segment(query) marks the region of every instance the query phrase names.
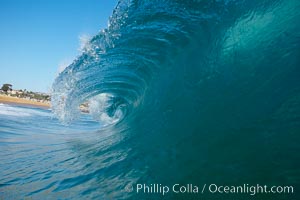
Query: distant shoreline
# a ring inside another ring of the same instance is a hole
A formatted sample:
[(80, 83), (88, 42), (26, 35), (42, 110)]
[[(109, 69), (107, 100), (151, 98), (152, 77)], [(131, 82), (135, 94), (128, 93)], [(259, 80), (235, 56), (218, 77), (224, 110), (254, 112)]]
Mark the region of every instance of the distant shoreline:
[(8, 96), (4, 95), (0, 95), (0, 103), (15, 105), (19, 105), (35, 107), (47, 109), (50, 108), (50, 104), (48, 103), (38, 102), (26, 99), (15, 97)]

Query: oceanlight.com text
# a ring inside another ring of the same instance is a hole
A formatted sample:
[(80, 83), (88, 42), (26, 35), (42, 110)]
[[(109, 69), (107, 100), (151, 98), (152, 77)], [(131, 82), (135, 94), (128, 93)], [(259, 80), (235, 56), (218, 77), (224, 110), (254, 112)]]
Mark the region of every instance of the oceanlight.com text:
[(166, 185), (154, 183), (155, 184), (148, 184), (138, 183), (136, 184), (130, 184), (126, 185), (125, 190), (127, 192), (134, 192), (138, 194), (156, 194), (167, 195), (168, 193), (181, 194), (203, 194), (207, 193), (214, 194), (247, 194), (253, 196), (259, 194), (294, 194), (294, 186), (274, 186), (262, 185), (258, 184), (254, 185), (245, 184), (239, 185), (229, 185), (207, 184), (200, 185), (190, 184), (178, 184), (178, 183), (171, 185)]
[(251, 195), (262, 194), (270, 194), (268, 193), (275, 194), (283, 194), (281, 193), (287, 194), (295, 192), (293, 186), (272, 186), (262, 185), (258, 184), (254, 185), (245, 184), (237, 186), (229, 186), (213, 184), (211, 184), (208, 186), (208, 190), (210, 193), (233, 194), (247, 194)]

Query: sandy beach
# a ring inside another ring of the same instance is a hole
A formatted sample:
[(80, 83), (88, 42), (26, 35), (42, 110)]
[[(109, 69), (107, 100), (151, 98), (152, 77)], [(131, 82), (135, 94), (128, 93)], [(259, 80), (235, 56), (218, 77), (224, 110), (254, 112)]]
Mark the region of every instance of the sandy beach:
[(3, 95), (0, 95), (0, 103), (13, 104), (18, 105), (22, 105), (35, 107), (46, 108), (48, 109), (50, 106), (51, 105), (47, 103), (37, 102), (25, 99), (14, 97), (7, 96)]

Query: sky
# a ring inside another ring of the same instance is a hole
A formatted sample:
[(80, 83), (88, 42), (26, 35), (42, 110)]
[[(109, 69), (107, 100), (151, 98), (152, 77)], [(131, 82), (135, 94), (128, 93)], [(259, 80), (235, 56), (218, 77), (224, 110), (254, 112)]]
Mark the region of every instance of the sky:
[(92, 36), (96, 35), (100, 30), (107, 27), (109, 17), (111, 16), (113, 9), (117, 5), (117, 0), (33, 0), (0, 0), (0, 87), (5, 83), (9, 83), (13, 85), (13, 89), (25, 89), (37, 92), (50, 92), (51, 86), (55, 78), (61, 70), (80, 54), (79, 50), (85, 41)]

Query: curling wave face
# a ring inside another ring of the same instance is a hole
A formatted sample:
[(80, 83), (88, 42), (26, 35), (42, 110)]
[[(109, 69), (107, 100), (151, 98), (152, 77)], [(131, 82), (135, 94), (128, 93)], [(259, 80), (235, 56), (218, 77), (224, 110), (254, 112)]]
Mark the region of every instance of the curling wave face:
[[(125, 167), (123, 173), (128, 173), (126, 177), (133, 176), (132, 180), (173, 184), (179, 182), (195, 183), (221, 181), (216, 177), (221, 177), (229, 182), (238, 183), (245, 181), (257, 183), (262, 180), (260, 170), (275, 169), (263, 175), (272, 183), (284, 177), (299, 176), (299, 160), (293, 152), (299, 151), (299, 136), (294, 134), (300, 130), (300, 84), (300, 26), (300, 2), (296, 0), (261, 0), (179, 1), (164, 0), (144, 1), (120, 1), (110, 19), (110, 26), (91, 39), (80, 56), (58, 76), (53, 85), (52, 107), (56, 115), (65, 122), (73, 120), (78, 114), (78, 106), (85, 101), (90, 101), (90, 113), (105, 126), (103, 130), (124, 135), (125, 140), (117, 148), (130, 150), (123, 164), (130, 162), (138, 163), (131, 168)], [(278, 143), (286, 140), (290, 145), (280, 147), (282, 156), (278, 162)], [(293, 184), (299, 184), (299, 180), (292, 180)], [(239, 178), (232, 179), (238, 173)]]

